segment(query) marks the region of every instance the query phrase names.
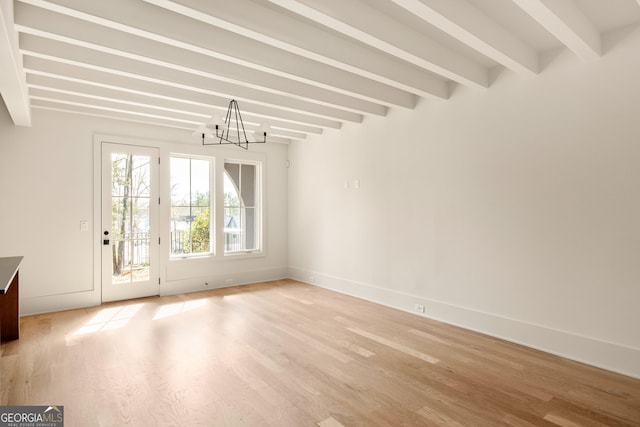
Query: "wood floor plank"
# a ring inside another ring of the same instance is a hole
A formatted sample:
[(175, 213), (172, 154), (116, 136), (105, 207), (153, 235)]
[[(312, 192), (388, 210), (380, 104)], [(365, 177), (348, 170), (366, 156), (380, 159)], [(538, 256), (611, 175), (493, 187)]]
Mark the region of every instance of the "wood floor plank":
[(464, 427), (464, 425), (457, 421), (452, 418), (445, 413), (439, 412), (428, 406), (425, 406), (416, 412), (430, 422), (436, 425), (444, 425), (452, 427)]
[(333, 418), (329, 416), (329, 418), (323, 420), (316, 424), (320, 427), (343, 427), (345, 426)]
[(21, 340), (2, 344), (0, 355), (0, 405), (64, 405), (68, 425), (108, 427), (161, 425), (218, 426), (319, 426), (480, 425), (485, 426), (640, 425), (640, 381), (464, 329), (297, 282), (285, 280), (186, 294), (106, 304), (98, 307), (21, 318)]
[(398, 343), (394, 341), (363, 330), (358, 328), (346, 328), (350, 331), (357, 334), (365, 337), (412, 356), (420, 359), (428, 363), (434, 364), (439, 362), (440, 360), (434, 357), (421, 352), (404, 345)]

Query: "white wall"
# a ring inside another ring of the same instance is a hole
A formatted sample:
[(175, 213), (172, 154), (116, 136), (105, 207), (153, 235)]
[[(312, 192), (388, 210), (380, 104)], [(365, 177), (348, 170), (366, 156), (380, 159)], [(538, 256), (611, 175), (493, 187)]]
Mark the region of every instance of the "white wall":
[[(498, 76), (489, 90), (458, 88), (447, 102), (424, 101), (414, 111), (394, 110), (385, 118), (374, 118), (290, 147), (289, 206), (290, 270), (292, 277), (413, 312), (415, 303), (426, 305), (426, 315), (628, 374), (640, 376), (640, 30), (626, 30), (605, 38), (606, 55), (599, 61), (585, 64), (566, 51), (547, 55), (544, 72), (532, 79), (523, 79), (509, 72)], [(354, 189), (354, 180), (360, 179), (361, 189)]]
[[(218, 147), (201, 147), (199, 141), (192, 138), (189, 132), (51, 111), (33, 110), (33, 127), (14, 127), (4, 106), (0, 110), (0, 256), (25, 255), (21, 271), (21, 315), (99, 304), (100, 300), (99, 272), (94, 267), (94, 251), (99, 250), (100, 224), (94, 224), (94, 135), (100, 134), (124, 137), (123, 142), (144, 139), (150, 144), (160, 146), (163, 156), (173, 152), (187, 152), (218, 156), (228, 156), (231, 149), (222, 150)], [(227, 278), (238, 284), (286, 277), (288, 261), (287, 242), (287, 145), (268, 144), (251, 148), (251, 154), (239, 149), (230, 153), (235, 158), (254, 155), (258, 152), (265, 158), (266, 226), (266, 257), (243, 260), (168, 262), (168, 255), (161, 260), (161, 293), (166, 294), (205, 289), (204, 282), (208, 281), (211, 288), (227, 285)], [(80, 231), (80, 220), (89, 220), (89, 232)]]

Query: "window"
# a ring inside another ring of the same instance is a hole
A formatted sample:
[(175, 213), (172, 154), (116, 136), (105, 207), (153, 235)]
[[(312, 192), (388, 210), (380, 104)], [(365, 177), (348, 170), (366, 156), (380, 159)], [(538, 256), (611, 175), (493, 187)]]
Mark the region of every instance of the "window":
[(171, 188), (170, 251), (172, 257), (212, 253), (212, 220), (210, 198), (210, 189), (211, 163), (209, 159), (185, 157), (170, 157)]
[(260, 218), (260, 203), (261, 199), (259, 181), (259, 165), (250, 163), (225, 162), (224, 167), (224, 250), (225, 254), (229, 254), (241, 252), (251, 252), (260, 250), (261, 223)]

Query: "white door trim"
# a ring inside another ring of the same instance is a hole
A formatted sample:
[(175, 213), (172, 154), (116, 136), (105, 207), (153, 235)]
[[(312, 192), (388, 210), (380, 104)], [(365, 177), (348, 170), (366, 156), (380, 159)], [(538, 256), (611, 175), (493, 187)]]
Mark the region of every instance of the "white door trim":
[[(157, 150), (158, 157), (162, 155), (162, 150), (161, 145), (152, 141), (132, 138), (112, 136), (101, 134), (94, 134), (93, 140), (94, 174), (93, 190), (94, 190), (93, 204), (94, 258), (93, 256), (94, 269), (93, 292), (96, 297), (96, 304), (100, 304), (104, 302), (102, 294), (102, 274), (103, 270), (102, 247), (103, 238), (102, 209), (102, 177), (103, 173), (102, 158), (102, 148), (105, 143), (112, 144), (117, 144), (141, 148), (148, 148)], [(155, 278), (153, 282), (157, 283), (161, 276), (163, 262), (159, 245), (158, 244), (157, 249)], [(163, 185), (160, 168), (156, 166), (157, 194), (154, 196), (159, 197), (161, 193), (161, 189)], [(162, 234), (160, 225), (161, 223), (162, 211), (158, 207), (157, 224), (155, 232), (154, 241)], [(160, 294), (160, 287), (158, 286), (155, 295)]]

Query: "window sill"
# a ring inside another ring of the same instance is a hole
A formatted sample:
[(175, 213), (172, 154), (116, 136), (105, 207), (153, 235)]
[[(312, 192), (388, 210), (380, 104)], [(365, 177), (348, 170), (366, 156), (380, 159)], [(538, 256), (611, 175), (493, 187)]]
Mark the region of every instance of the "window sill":
[(201, 254), (184, 256), (171, 256), (169, 257), (169, 261), (178, 261), (191, 260), (206, 259), (210, 259), (215, 258), (215, 254), (213, 253), (205, 253)]
[(258, 258), (266, 257), (266, 251), (253, 251), (251, 252), (235, 252), (224, 254), (215, 254), (211, 253), (207, 254), (182, 257), (170, 257), (167, 262), (176, 264), (185, 263), (195, 263), (193, 264), (216, 262), (221, 262), (235, 260)]
[(223, 258), (228, 260), (233, 259), (239, 259), (256, 258), (265, 257), (266, 255), (264, 251), (248, 251), (246, 252), (240, 251), (236, 252), (232, 252), (223, 254)]

